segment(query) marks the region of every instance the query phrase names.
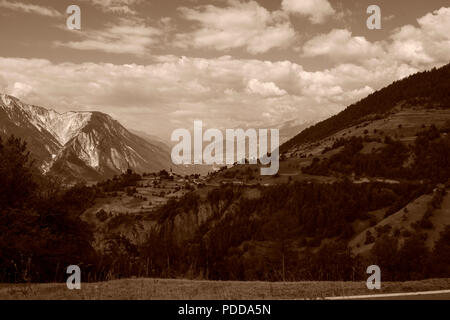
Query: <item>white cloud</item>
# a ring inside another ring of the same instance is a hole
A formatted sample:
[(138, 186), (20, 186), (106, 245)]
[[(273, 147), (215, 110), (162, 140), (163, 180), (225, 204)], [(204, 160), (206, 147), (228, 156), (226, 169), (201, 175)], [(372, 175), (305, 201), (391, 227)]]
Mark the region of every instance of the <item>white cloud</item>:
[(418, 19), (418, 26), (406, 25), (393, 31), (391, 35), (387, 40), (375, 42), (368, 41), (365, 37), (353, 36), (349, 30), (343, 29), (334, 29), (328, 33), (315, 36), (303, 45), (302, 52), (303, 57), (317, 57), (322, 56), (328, 58), (336, 63), (343, 63), (352, 62), (367, 66), (373, 62), (377, 65), (402, 65), (403, 74), (408, 74), (412, 71), (422, 70), (429, 67), (446, 63), (450, 60), (450, 17), (450, 8), (441, 8)]
[[(55, 108), (59, 111), (78, 110), (99, 110), (112, 115), (128, 126), (154, 134), (168, 136), (173, 129), (181, 126), (190, 128), (194, 120), (199, 119), (217, 128), (246, 127), (268, 127), (268, 113), (273, 123), (280, 123), (294, 118), (306, 121), (326, 117), (361, 98), (366, 94), (397, 79), (404, 73), (414, 71), (399, 64), (376, 64), (363, 66), (353, 64), (343, 64), (331, 69), (313, 72), (306, 71), (302, 66), (288, 61), (278, 62), (234, 59), (226, 56), (215, 59), (164, 57), (163, 62), (147, 65), (122, 65), (87, 63), (78, 64), (72, 63), (55, 64), (45, 60), (32, 59), (0, 58), (0, 73), (9, 94), (27, 93), (28, 102)], [(27, 84), (22, 86), (15, 83)]]
[(365, 37), (358, 36), (354, 37), (351, 32), (345, 29), (334, 29), (327, 34), (318, 35), (304, 44), (303, 49), (303, 56), (308, 57), (327, 56), (336, 61), (342, 62), (355, 60), (356, 59), (369, 59), (374, 57), (383, 55), (384, 51), (380, 43), (370, 43)]
[(311, 23), (316, 24), (320, 24), (325, 22), (326, 18), (336, 13), (336, 12), (328, 1), (329, 0), (282, 0), (282, 8), (287, 12), (304, 16), (308, 17)]
[[(450, 9), (443, 8), (418, 19), (418, 26), (405, 26), (394, 31), (388, 40), (372, 43), (362, 37), (353, 36), (348, 30), (334, 30), (327, 34), (318, 36), (305, 43), (302, 53), (311, 57), (320, 56), (334, 59), (335, 66), (319, 71), (306, 71), (301, 65), (288, 61), (263, 61), (255, 59), (239, 59), (226, 56), (211, 59), (180, 57), (174, 55), (160, 56), (155, 63), (147, 65), (119, 65), (100, 63), (58, 63), (37, 59), (0, 58), (0, 86), (8, 93), (21, 96), (38, 105), (53, 107), (60, 111), (75, 110), (98, 110), (111, 114), (129, 127), (155, 134), (168, 136), (172, 130), (180, 126), (190, 128), (194, 120), (200, 119), (215, 128), (248, 127), (264, 127), (292, 119), (307, 121), (320, 119), (340, 111), (346, 106), (387, 85), (394, 81), (420, 71), (447, 63), (450, 59), (449, 27)], [(122, 21), (118, 26), (109, 26), (110, 36), (106, 31), (90, 33), (73, 46), (82, 49), (93, 49), (114, 52), (132, 52), (136, 54), (144, 54), (153, 47), (162, 43), (161, 36), (162, 31), (140, 24), (133, 19), (135, 26)], [(245, 29), (249, 20), (245, 14), (235, 21), (237, 30)], [(127, 45), (129, 37), (139, 39)], [(229, 20), (225, 14), (222, 24)], [(206, 12), (217, 9), (201, 9)]]
[(423, 34), (421, 30), (410, 25), (403, 27), (396, 32), (392, 37), (393, 41), (391, 44), (389, 49), (391, 54), (395, 59), (400, 60), (405, 62), (409, 62), (415, 65), (419, 64), (429, 64), (433, 62), (432, 58), (427, 52), (425, 46), (425, 42), (423, 38)]
[(19, 2), (15, 1), (15, 2), (5, 0), (1, 0), (0, 3), (0, 7), (12, 10), (17, 11), (45, 16), (52, 17), (59, 17), (63, 16), (62, 14), (53, 8)]
[(149, 26), (144, 24), (138, 20), (120, 20), (118, 24), (109, 24), (104, 30), (87, 30), (76, 34), (83, 39), (76, 41), (62, 42), (58, 41), (54, 43), (57, 46), (67, 47), (79, 50), (93, 50), (119, 54), (131, 54), (139, 56), (149, 55), (152, 47), (159, 43), (160, 39), (164, 32), (156, 27)]
[(263, 53), (275, 48), (282, 48), (292, 43), (296, 39), (296, 34), (286, 14), (280, 11), (270, 12), (255, 1), (243, 2), (236, 0), (229, 0), (226, 7), (219, 7), (212, 5), (201, 6), (193, 9), (184, 7), (178, 9), (184, 18), (198, 23), (199, 27), (195, 30), (191, 32), (178, 34), (176, 38), (176, 44), (181, 47), (212, 48), (220, 51), (239, 48), (245, 48), (249, 53), (254, 54)]
[(262, 82), (256, 79), (251, 79), (248, 83), (247, 87), (247, 91), (250, 93), (258, 94), (265, 97), (274, 96), (282, 96), (287, 94), (288, 93), (284, 90), (280, 89), (274, 82)]
[(133, 15), (137, 14), (136, 10), (133, 7), (143, 2), (143, 0), (82, 0), (84, 1), (88, 1), (94, 5), (99, 7), (105, 12), (120, 13), (125, 14), (129, 14)]
[(450, 59), (450, 8), (441, 8), (418, 19), (419, 28), (408, 24), (396, 30), (391, 37), (392, 42), (389, 47), (389, 52), (392, 58), (416, 66), (424, 66), (436, 63), (447, 63)]
[(11, 94), (12, 95), (21, 99), (26, 98), (33, 92), (33, 87), (25, 83), (19, 82), (15, 82), (10, 90)]

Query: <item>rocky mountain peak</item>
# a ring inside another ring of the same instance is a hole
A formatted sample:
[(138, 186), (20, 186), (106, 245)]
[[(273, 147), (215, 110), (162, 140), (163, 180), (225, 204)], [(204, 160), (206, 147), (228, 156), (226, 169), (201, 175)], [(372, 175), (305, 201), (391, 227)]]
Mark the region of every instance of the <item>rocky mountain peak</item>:
[(130, 132), (117, 121), (110, 116), (100, 112), (73, 112), (59, 113), (54, 110), (24, 103), (14, 97), (4, 94), (0, 94), (0, 135), (8, 135), (13, 134), (23, 138), (28, 142), (33, 153), (39, 160), (41, 169), (45, 172), (54, 172), (74, 180), (81, 178), (88, 180), (100, 180), (123, 172), (130, 168), (138, 172), (155, 171), (168, 168), (170, 164), (170, 159), (166, 149), (162, 148), (159, 144), (140, 137)]

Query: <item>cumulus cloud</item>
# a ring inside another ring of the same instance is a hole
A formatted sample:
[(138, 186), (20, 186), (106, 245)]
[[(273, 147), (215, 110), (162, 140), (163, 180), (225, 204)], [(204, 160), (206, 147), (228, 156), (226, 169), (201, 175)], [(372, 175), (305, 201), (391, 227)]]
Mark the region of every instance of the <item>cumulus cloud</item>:
[[(335, 64), (323, 70), (307, 71), (302, 65), (288, 61), (263, 61), (255, 59), (242, 59), (225, 56), (214, 58), (181, 57), (174, 55), (158, 56), (154, 63), (146, 65), (129, 64), (123, 65), (100, 63), (56, 63), (40, 59), (0, 58), (0, 88), (29, 102), (63, 111), (74, 110), (96, 110), (106, 112), (130, 127), (151, 133), (168, 137), (173, 129), (181, 127), (190, 128), (194, 120), (203, 120), (208, 126), (218, 128), (247, 127), (265, 127), (293, 119), (308, 121), (320, 119), (340, 111), (346, 106), (395, 81), (419, 71), (446, 63), (450, 60), (450, 40), (449, 36), (450, 8), (443, 8), (418, 19), (418, 26), (405, 26), (394, 30), (389, 38), (383, 41), (371, 42), (344, 29), (337, 29), (310, 39), (303, 45), (302, 54), (309, 57), (320, 56), (333, 59)], [(230, 1), (224, 7), (204, 6), (180, 12), (197, 18), (198, 28), (183, 35), (191, 38), (195, 46), (211, 46), (220, 50), (240, 48), (256, 52), (267, 50), (275, 44), (269, 42), (262, 45), (252, 39), (265, 39), (267, 29), (289, 21), (285, 13), (268, 11), (254, 2)], [(160, 26), (152, 26), (134, 17), (101, 30), (78, 33), (79, 41), (57, 44), (83, 50), (100, 50), (109, 52), (145, 55), (154, 47), (163, 43), (164, 33)], [(217, 39), (195, 43), (197, 31), (210, 28)], [(255, 20), (257, 24), (256, 32), (251, 39), (242, 30), (254, 30)], [(233, 7), (251, 8), (235, 16)]]
[(10, 90), (9, 88), (6, 90), (9, 90), (11, 94), (12, 95), (21, 99), (26, 98), (33, 92), (33, 87), (25, 83), (19, 82), (15, 82)]
[(450, 16), (450, 8), (441, 8), (418, 19), (418, 27), (411, 25), (406, 25), (393, 31), (390, 37), (384, 41), (370, 42), (365, 37), (353, 36), (349, 30), (343, 29), (334, 29), (328, 33), (315, 36), (303, 45), (302, 52), (303, 57), (315, 57), (324, 56), (338, 63), (355, 62), (366, 65), (374, 58), (378, 65), (398, 64), (403, 66), (404, 74), (409, 74), (409, 71), (423, 69), (432, 66), (447, 63), (450, 59)]
[(36, 14), (44, 16), (53, 17), (62, 17), (63, 15), (59, 12), (53, 8), (37, 5), (19, 2), (15, 1), (14, 3), (13, 1), (1, 0), (0, 3), (0, 7), (16, 11), (24, 12), (25, 13)]
[(240, 48), (245, 48), (249, 53), (254, 54), (263, 53), (275, 48), (285, 47), (290, 44), (295, 40), (296, 34), (287, 15), (280, 11), (270, 12), (255, 1), (243, 2), (236, 0), (228, 0), (226, 7), (219, 7), (212, 5), (201, 6), (194, 8), (181, 7), (179, 9), (184, 19), (198, 23), (199, 27), (191, 32), (178, 34), (176, 38), (176, 44), (181, 47), (212, 48), (218, 50), (226, 50)]
[(288, 61), (272, 62), (249, 59), (235, 59), (228, 56), (212, 59), (167, 56), (160, 62), (147, 65), (120, 65), (96, 63), (68, 63), (56, 64), (46, 60), (34, 59), (0, 58), (0, 76), (6, 81), (7, 94), (29, 94), (26, 101), (62, 111), (75, 110), (96, 110), (109, 113), (129, 127), (155, 134), (168, 137), (173, 129), (181, 127), (190, 128), (194, 120), (200, 119), (212, 127), (218, 128), (247, 127), (265, 127), (292, 119), (309, 121), (330, 116), (369, 93), (397, 79), (404, 73), (412, 72), (416, 69), (404, 69), (404, 65), (382, 65), (378, 62), (365, 66), (342, 64), (333, 68), (314, 72), (307, 71), (300, 65)]
[(65, 42), (57, 41), (53, 44), (60, 47), (67, 47), (79, 50), (93, 50), (119, 54), (133, 54), (139, 56), (149, 55), (151, 48), (158, 44), (164, 31), (157, 27), (149, 26), (138, 20), (121, 20), (116, 24), (109, 24), (105, 29), (99, 30), (87, 30), (76, 34), (82, 39), (78, 41), (71, 41)]
[[(146, 65), (129, 64), (121, 65), (102, 63), (53, 63), (47, 60), (37, 59), (0, 58), (0, 87), (8, 93), (25, 99), (29, 102), (63, 111), (74, 110), (98, 110), (110, 114), (128, 126), (143, 131), (168, 137), (173, 129), (181, 127), (190, 128), (194, 120), (203, 120), (208, 126), (217, 128), (248, 127), (265, 127), (293, 119), (308, 121), (320, 119), (340, 111), (346, 106), (397, 80), (419, 71), (446, 63), (450, 60), (449, 25), (450, 8), (443, 8), (418, 19), (418, 26), (405, 26), (395, 30), (387, 40), (372, 43), (363, 37), (354, 36), (349, 30), (337, 29), (309, 40), (303, 45), (303, 55), (311, 57), (322, 56), (334, 59), (335, 65), (324, 70), (308, 71), (301, 65), (288, 61), (263, 61), (255, 59), (240, 59), (227, 56), (207, 59), (203, 58), (180, 57), (175, 55), (159, 56), (154, 63)], [(101, 31), (89, 31), (79, 35), (80, 41), (63, 45), (85, 50), (89, 49), (120, 53), (146, 54), (151, 48), (162, 43), (162, 31), (156, 27), (151, 27), (137, 19), (130, 19)], [(235, 21), (237, 30), (245, 30), (255, 19), (245, 14)], [(205, 19), (204, 13), (215, 12), (216, 7), (207, 6), (194, 10), (194, 14), (199, 13)], [(226, 26), (229, 17), (225, 14), (220, 22), (226, 34), (229, 30)], [(245, 4), (235, 1), (220, 10)], [(262, 16), (272, 17), (273, 13), (257, 9)], [(256, 9), (256, 3), (250, 2), (244, 5)], [(247, 44), (235, 44), (249, 50)], [(209, 19), (217, 19), (215, 15), (207, 15)]]
[(343, 62), (346, 61), (351, 61), (355, 59), (368, 59), (382, 55), (384, 51), (380, 43), (370, 43), (365, 37), (356, 36), (352, 36), (352, 34), (349, 30), (343, 29), (334, 29), (327, 34), (321, 34), (306, 42), (303, 47), (303, 55), (307, 57), (328, 56), (334, 60)]
[(320, 24), (325, 22), (326, 18), (336, 13), (336, 12), (328, 1), (329, 0), (282, 0), (282, 6), (283, 10), (290, 13), (304, 16), (308, 17), (311, 23), (316, 24)]
[(247, 88), (247, 92), (261, 95), (265, 97), (274, 96), (282, 96), (287, 94), (288, 93), (284, 90), (280, 89), (275, 83), (271, 82), (262, 82), (256, 79), (251, 79), (248, 83)]
[(444, 63), (450, 61), (450, 8), (443, 7), (418, 19), (419, 28), (408, 24), (394, 31), (391, 37), (392, 41), (388, 49), (391, 56), (395, 59), (417, 66), (429, 65), (433, 63)]

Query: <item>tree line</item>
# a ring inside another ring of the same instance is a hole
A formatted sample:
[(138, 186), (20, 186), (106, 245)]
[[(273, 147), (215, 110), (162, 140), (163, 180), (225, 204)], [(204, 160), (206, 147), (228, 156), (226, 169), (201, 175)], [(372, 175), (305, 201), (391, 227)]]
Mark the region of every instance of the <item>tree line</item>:
[[(337, 142), (339, 146), (343, 145), (343, 150), (329, 158), (320, 159), (316, 157), (311, 164), (303, 169), (304, 173), (316, 175), (322, 175), (326, 176), (338, 173), (348, 176), (354, 174), (359, 177), (361, 176), (382, 177), (394, 179), (419, 180), (425, 180), (431, 183), (445, 183), (450, 177), (450, 138), (448, 134), (450, 128), (445, 128), (443, 133), (433, 125), (428, 129), (418, 133), (414, 143), (411, 147), (407, 147), (401, 142), (386, 136), (384, 140), (385, 146), (366, 154), (359, 152), (363, 149), (365, 138), (359, 137), (354, 137)], [(406, 160), (412, 155), (413, 163), (404, 167)]]

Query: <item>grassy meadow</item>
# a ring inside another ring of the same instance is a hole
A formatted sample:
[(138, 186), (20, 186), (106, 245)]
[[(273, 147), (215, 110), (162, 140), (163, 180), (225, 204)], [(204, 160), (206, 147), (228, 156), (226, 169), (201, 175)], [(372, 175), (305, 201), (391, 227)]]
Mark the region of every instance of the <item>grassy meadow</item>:
[(83, 283), (81, 290), (69, 291), (65, 284), (22, 284), (14, 285), (0, 284), (0, 300), (284, 300), (307, 299), (320, 299), (328, 297), (388, 293), (400, 293), (437, 290), (445, 290), (450, 288), (450, 279), (435, 279), (422, 281), (398, 282), (382, 282), (382, 289), (373, 291), (367, 289), (365, 282), (288, 282), (284, 283), (258, 282), (231, 282), (154, 279), (127, 279), (96, 283)]

